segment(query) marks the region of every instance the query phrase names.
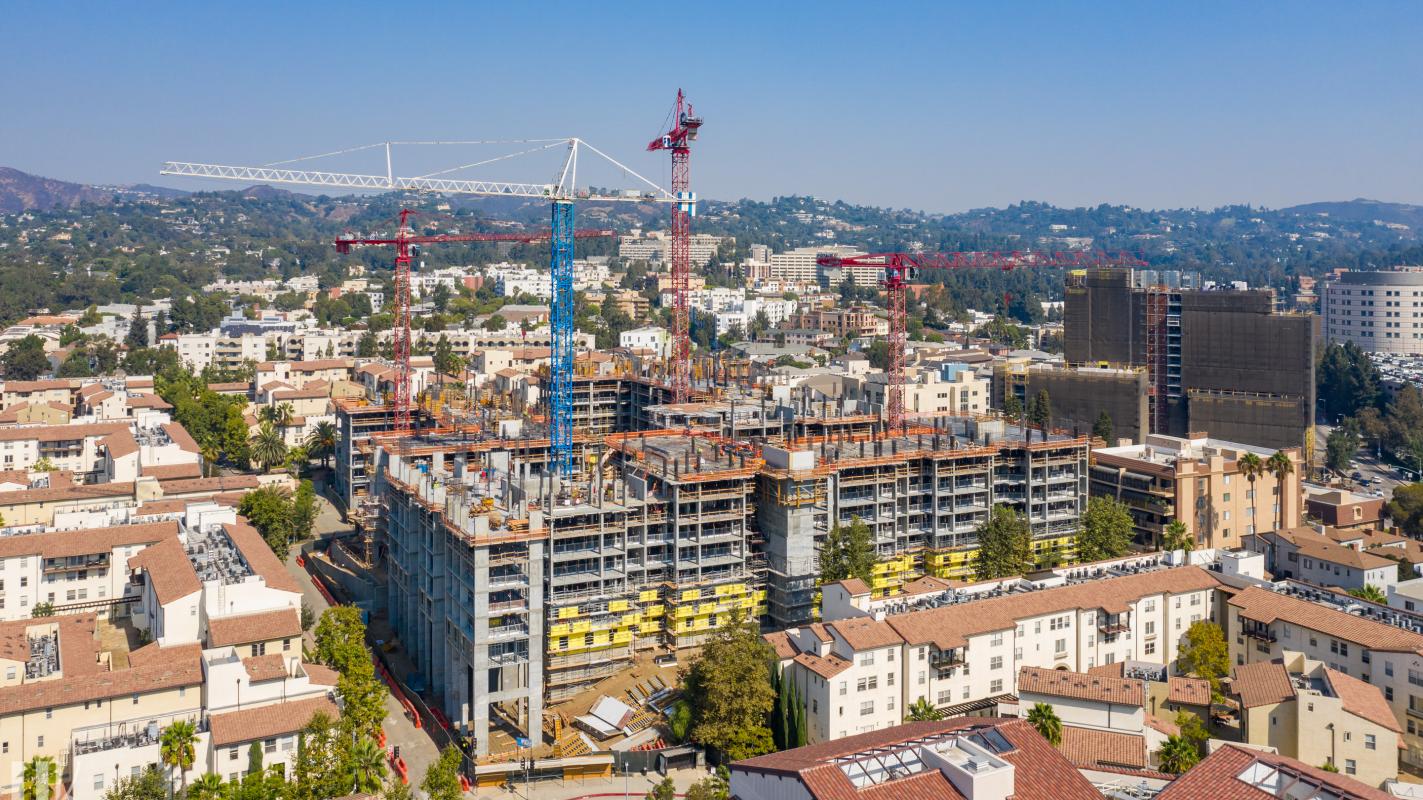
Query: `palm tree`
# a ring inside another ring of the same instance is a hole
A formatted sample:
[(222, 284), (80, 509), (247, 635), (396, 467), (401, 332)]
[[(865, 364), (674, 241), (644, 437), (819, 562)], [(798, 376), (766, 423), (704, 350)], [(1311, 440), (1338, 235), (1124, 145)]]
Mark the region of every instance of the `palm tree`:
[(162, 763), (169, 767), (178, 769), (181, 783), (186, 789), (186, 772), (192, 768), (195, 759), (196, 726), (189, 720), (179, 720), (174, 722), (163, 731), (160, 737), (160, 756)]
[(1192, 551), (1194, 547), (1194, 540), (1185, 524), (1180, 519), (1173, 519), (1165, 528), (1163, 534), (1163, 549), (1170, 551), (1177, 550)]
[[(54, 758), (47, 756), (37, 756), (24, 763), (22, 778), (22, 800), (46, 800), (54, 796), (54, 788), (58, 778), (56, 764)], [(45, 787), (45, 791), (41, 791), (41, 786)]]
[(1055, 746), (1061, 744), (1062, 728), (1062, 722), (1051, 705), (1044, 703), (1035, 703), (1027, 715), (1028, 722), (1051, 744)]
[(310, 455), (321, 459), (323, 468), (329, 467), (329, 458), (334, 454), (339, 438), (335, 423), (330, 421), (320, 421), (308, 434), (305, 444)]
[(224, 783), (221, 777), (213, 773), (206, 773), (197, 777), (191, 785), (187, 787), (186, 792), (184, 796), (185, 800), (221, 800), (223, 793)]
[(1257, 480), (1265, 471), (1264, 463), (1260, 457), (1253, 453), (1247, 452), (1237, 458), (1237, 467), (1239, 474), (1246, 478), (1250, 484), (1251, 506), (1251, 526), (1254, 532), (1259, 533), (1259, 529), (1256, 523), (1257, 516), (1256, 512), (1257, 500), (1255, 496), (1255, 484)]
[(272, 466), (282, 463), (285, 459), (287, 451), (287, 446), (281, 434), (271, 422), (263, 422), (257, 433), (252, 436), (249, 442), (250, 455), (253, 460), (262, 465), (264, 471), (269, 471)]
[(1348, 594), (1354, 597), (1378, 604), (1387, 604), (1388, 600), (1384, 592), (1379, 587), (1372, 584), (1366, 584), (1365, 586), (1349, 590)]
[(349, 756), (349, 765), (354, 793), (367, 792), (373, 793), (379, 791), (383, 784), (387, 772), (385, 750), (369, 737), (364, 737), (352, 747)]
[(1277, 451), (1264, 462), (1264, 469), (1276, 478), (1277, 513), (1276, 529), (1282, 529), (1284, 525), (1285, 491), (1285, 478), (1294, 472), (1294, 465), (1292, 459), (1282, 451)]
[(286, 402), (275, 405), (264, 406), (258, 410), (258, 417), (261, 421), (270, 423), (278, 427), (285, 427), (289, 425), (293, 417), (293, 407), (291, 403)]
[(921, 696), (909, 706), (906, 720), (911, 721), (932, 721), (940, 719), (941, 715), (934, 705), (925, 698)]
[(1199, 751), (1196, 745), (1187, 738), (1180, 736), (1169, 736), (1157, 752), (1158, 765), (1161, 770), (1168, 773), (1179, 775), (1193, 767), (1200, 759)]

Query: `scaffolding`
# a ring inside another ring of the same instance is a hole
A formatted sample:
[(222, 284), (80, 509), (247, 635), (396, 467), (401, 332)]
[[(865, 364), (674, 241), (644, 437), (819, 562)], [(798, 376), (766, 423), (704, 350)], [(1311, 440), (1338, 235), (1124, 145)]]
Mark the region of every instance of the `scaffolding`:
[(1168, 294), (1163, 286), (1151, 286), (1146, 293), (1146, 360), (1149, 384), (1148, 393), (1151, 432), (1158, 433), (1167, 430), (1167, 413), (1169, 386), (1167, 363), (1168, 343), (1167, 321), (1168, 313)]

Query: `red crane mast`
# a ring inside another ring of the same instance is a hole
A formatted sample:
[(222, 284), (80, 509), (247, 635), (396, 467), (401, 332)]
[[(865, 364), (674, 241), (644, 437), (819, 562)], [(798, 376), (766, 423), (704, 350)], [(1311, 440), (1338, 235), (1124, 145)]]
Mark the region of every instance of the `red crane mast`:
[(832, 267), (878, 267), (885, 271), (880, 285), (885, 289), (889, 321), (886, 399), (886, 425), (892, 430), (903, 427), (903, 395), (906, 328), (905, 290), (909, 280), (917, 270), (996, 269), (1007, 271), (1019, 268), (1061, 268), (1078, 269), (1113, 266), (1146, 266), (1145, 262), (1128, 254), (1091, 251), (1007, 251), (1003, 252), (962, 252), (933, 254), (902, 252), (888, 252), (846, 257), (822, 256), (817, 259), (818, 265)]
[[(407, 219), (418, 212), (407, 208), (401, 210), (399, 226), (395, 238), (367, 238), (345, 237), (334, 240), (338, 253), (349, 253), (352, 246), (392, 246), (396, 247), (393, 335), (393, 357), (397, 372), (393, 401), (395, 432), (410, 432), (412, 411), (411, 382), (410, 276), (412, 260), (411, 246), (434, 243), (467, 242), (532, 242), (550, 240), (550, 231), (527, 233), (491, 233), (416, 235)], [(575, 230), (574, 238), (613, 237), (613, 230)]]
[(690, 143), (696, 139), (703, 119), (694, 115), (691, 104), (686, 102), (684, 94), (679, 88), (676, 101), (672, 128), (648, 144), (647, 151), (670, 150), (672, 159), (671, 190), (676, 199), (673, 207), (670, 246), (673, 307), (672, 344), (670, 363), (671, 384), (674, 402), (685, 402), (690, 394), (691, 362), (689, 327), (690, 220), (695, 213), (696, 197), (690, 190)]

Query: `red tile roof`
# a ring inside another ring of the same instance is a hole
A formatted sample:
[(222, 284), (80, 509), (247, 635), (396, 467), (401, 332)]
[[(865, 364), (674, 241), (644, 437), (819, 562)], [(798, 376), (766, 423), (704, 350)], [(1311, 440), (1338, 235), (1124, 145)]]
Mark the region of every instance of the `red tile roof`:
[(965, 800), (963, 796), (937, 768), (857, 790), (834, 760), (880, 748), (891, 748), (926, 736), (994, 728), (1014, 748), (1000, 756), (1014, 766), (1015, 782), (1014, 800), (1034, 800), (1051, 797), (1055, 800), (1101, 800), (1101, 795), (1077, 770), (1024, 720), (974, 717), (928, 722), (916, 722), (735, 762), (731, 771), (766, 773), (788, 776), (801, 782), (813, 800)]
[(242, 659), (243, 665), (249, 677), (249, 681), (254, 683), (280, 679), (288, 677), (288, 673), (285, 659), (283, 655), (278, 653), (256, 656)]
[(333, 701), (325, 697), (285, 702), (225, 713), (213, 714), (209, 717), (212, 745), (220, 747), (269, 738), (280, 735), (296, 733), (305, 728), (317, 714), (324, 713), (334, 721), (339, 717), (339, 710)]
[(1267, 793), (1240, 780), (1239, 776), (1255, 763), (1284, 767), (1334, 790), (1342, 800), (1390, 800), (1392, 795), (1341, 774), (1328, 772), (1281, 755), (1246, 749), (1234, 744), (1226, 744), (1170, 784), (1157, 796), (1157, 800), (1275, 800), (1275, 795)]
[(248, 644), (300, 636), (301, 630), (299, 616), (295, 608), (213, 619), (208, 622), (208, 647), (212, 648)]
[(862, 579), (856, 578), (849, 578), (838, 582), (851, 596), (866, 595), (870, 593), (870, 588)]
[(181, 542), (175, 536), (145, 549), (128, 561), (130, 569), (144, 571), (160, 605), (166, 605), (200, 591), (202, 586)]
[(1288, 672), (1281, 661), (1276, 660), (1234, 666), (1229, 690), (1240, 700), (1242, 707), (1249, 708), (1286, 702), (1293, 699), (1295, 694)]
[(255, 573), (262, 577), (268, 588), (300, 594), (301, 589), (282, 561), (274, 554), (259, 532), (240, 517), (237, 524), (223, 523), (223, 528)]
[(1144, 689), (1141, 681), (1034, 667), (1024, 667), (1019, 670), (1017, 689), (1019, 696), (1029, 693), (1096, 702), (1140, 707), (1144, 706)]
[(1148, 766), (1145, 737), (1137, 734), (1091, 729), (1065, 725), (1062, 729), (1061, 743), (1057, 748), (1067, 759), (1080, 768), (1113, 768), (1142, 769)]
[(1342, 702), (1344, 710), (1400, 734), (1402, 730), (1381, 691), (1373, 685), (1333, 669), (1326, 668), (1325, 672), (1332, 688)]
[(1203, 679), (1173, 676), (1168, 678), (1168, 695), (1167, 702), (1180, 704), (1206, 706), (1211, 704), (1211, 697), (1210, 682)]

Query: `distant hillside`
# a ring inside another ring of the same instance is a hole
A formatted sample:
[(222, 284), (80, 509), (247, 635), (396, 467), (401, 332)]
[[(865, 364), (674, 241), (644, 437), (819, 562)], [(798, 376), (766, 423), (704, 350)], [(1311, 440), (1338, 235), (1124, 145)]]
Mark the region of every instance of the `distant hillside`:
[(1376, 221), (1384, 223), (1408, 225), (1413, 230), (1423, 229), (1423, 206), (1401, 203), (1385, 202), (1360, 198), (1351, 201), (1319, 202), (1290, 207), (1280, 210), (1287, 213), (1295, 213), (1303, 215), (1325, 215), (1336, 220), (1369, 223)]
[(111, 202), (114, 191), (100, 189), (87, 185), (42, 178), (7, 167), (0, 167), (0, 213), (18, 213), (29, 210), (49, 210), (57, 207), (70, 208), (84, 202), (103, 204)]

